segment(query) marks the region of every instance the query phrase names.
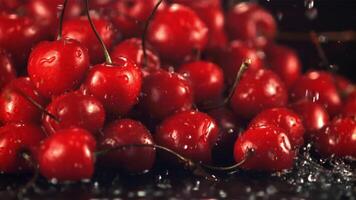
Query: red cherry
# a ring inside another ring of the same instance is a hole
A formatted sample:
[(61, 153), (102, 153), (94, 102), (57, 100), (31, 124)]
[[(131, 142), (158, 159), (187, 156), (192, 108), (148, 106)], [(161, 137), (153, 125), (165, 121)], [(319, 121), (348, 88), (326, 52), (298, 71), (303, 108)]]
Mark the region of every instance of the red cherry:
[(23, 78), (18, 78), (12, 81), (6, 86), (0, 94), (0, 122), (7, 123), (15, 122), (30, 123), (36, 123), (40, 122), (42, 111), (37, 107), (33, 103), (26, 98), (30, 98), (43, 107), (47, 103), (45, 98), (38, 94), (29, 78), (25, 77), (21, 77)]
[(59, 181), (76, 181), (84, 179), (89, 179), (92, 177), (94, 170), (94, 152), (96, 144), (95, 140), (92, 135), (92, 134), (83, 129), (75, 128), (68, 129), (65, 129), (58, 131), (43, 141), (40, 147), (38, 155), (38, 161), (40, 172), (42, 175), (48, 179), (56, 179)]
[(15, 10), (21, 6), (22, 4), (21, 0), (0, 0), (0, 10), (2, 9), (11, 10)]
[(204, 50), (208, 40), (208, 29), (204, 23), (193, 10), (185, 6), (177, 4), (171, 4), (168, 8), (156, 13), (154, 18), (151, 22), (149, 28), (147, 38), (151, 45), (157, 50), (161, 57), (168, 61), (176, 63), (180, 63), (187, 57), (191, 56), (195, 52)]
[(240, 68), (241, 64), (244, 60), (249, 59), (251, 60), (251, 64), (249, 66), (249, 70), (256, 70), (262, 68), (262, 61), (258, 54), (256, 50), (248, 46), (248, 44), (244, 42), (240, 41), (232, 41), (220, 59), (219, 64), (220, 62), (224, 72), (227, 84), (233, 84), (235, 80), (237, 74)]
[(234, 157), (236, 162), (238, 163), (245, 159), (247, 160), (239, 167), (245, 169), (259, 171), (280, 171), (286, 169), (291, 169), (293, 166), (294, 160), (296, 153), (292, 148), (288, 137), (286, 131), (272, 125), (267, 126), (257, 127), (249, 129), (243, 133), (236, 141), (234, 149)]
[(323, 106), (318, 103), (309, 101), (302, 100), (291, 105), (291, 108), (298, 114), (299, 114), (303, 121), (303, 125), (304, 125), (306, 131), (305, 138), (308, 140), (312, 139), (316, 133), (326, 125), (329, 123), (329, 116), (327, 112)]
[(289, 139), (293, 149), (295, 149), (303, 145), (304, 140), (303, 139), (305, 130), (303, 124), (302, 119), (295, 113), (291, 110), (287, 108), (274, 108), (268, 109), (263, 111), (253, 118), (249, 125), (249, 128), (265, 126), (272, 125), (284, 129)]
[[(117, 147), (121, 145), (138, 144), (154, 144), (153, 139), (150, 133), (143, 124), (137, 121), (129, 119), (122, 119), (109, 124), (104, 130), (104, 134), (99, 140), (100, 147), (99, 148), (103, 150), (107, 149), (111, 149)], [(145, 148), (139, 147), (129, 147), (122, 150), (118, 150), (105, 154), (102, 158), (106, 165), (110, 167), (123, 168), (130, 172), (137, 173), (146, 171), (152, 168), (155, 161), (155, 150), (150, 147)]]
[(287, 88), (291, 88), (294, 84), (297, 79), (301, 76), (301, 69), (302, 71), (301, 62), (296, 53), (291, 49), (285, 46), (279, 45), (269, 45), (266, 51), (266, 57), (270, 68), (276, 73), (277, 73), (284, 82)]
[(324, 156), (329, 156), (334, 155), (337, 157), (349, 157), (356, 158), (356, 122), (355, 117), (335, 117), (329, 125), (325, 126), (319, 133), (314, 142), (315, 142), (316, 150)]
[(219, 0), (193, 0), (195, 1), (187, 0), (172, 0), (172, 2), (179, 4), (181, 4), (194, 8), (194, 9), (200, 7), (220, 7), (221, 1)]
[(33, 49), (28, 62), (28, 73), (32, 81), (37, 89), (43, 96), (50, 97), (53, 95), (59, 95), (67, 91), (74, 90), (80, 83), (89, 67), (89, 59), (88, 50), (75, 40), (63, 39), (51, 42), (48, 41), (42, 42)]
[(334, 78), (335, 84), (338, 90), (344, 98), (347, 97), (355, 91), (356, 91), (354, 84), (349, 80), (347, 78), (337, 74), (333, 74), (334, 76)]
[(188, 81), (182, 76), (176, 73), (162, 70), (159, 70), (152, 73), (145, 77), (142, 89), (142, 93), (141, 106), (145, 112), (149, 114), (152, 118), (161, 119), (177, 111), (183, 111), (191, 109), (193, 101), (192, 87)]
[(291, 91), (291, 97), (293, 101), (297, 101), (302, 99), (311, 98), (312, 101), (317, 102), (325, 106), (329, 114), (333, 116), (339, 112), (341, 104), (341, 99), (339, 94), (335, 86), (332, 75), (330, 73), (322, 71), (310, 71), (303, 75), (296, 81), (294, 86)]
[(270, 108), (277, 107), (283, 107), (286, 105), (288, 97), (287, 95), (287, 91), (284, 84), (277, 75), (273, 72), (269, 70), (265, 69), (261, 69), (256, 71), (247, 70), (246, 72), (235, 89), (234, 93), (230, 102), (230, 104), (233, 110), (237, 115), (246, 119), (250, 119), (263, 110)]
[(167, 118), (158, 126), (157, 131), (155, 135), (155, 141), (160, 145), (169, 148), (186, 157), (195, 161), (201, 161), (205, 163), (210, 163), (212, 160), (212, 151), (213, 147), (217, 140), (219, 130), (217, 125), (215, 121), (208, 115), (204, 113), (196, 111), (184, 111), (173, 115)]
[(9, 15), (0, 15), (0, 42), (1, 46), (7, 50), (13, 56), (13, 60), (15, 65), (19, 70), (26, 65), (27, 59), (32, 47), (38, 42), (44, 39), (48, 39), (48, 34), (41, 27), (36, 24), (32, 18), (25, 16), (20, 16), (13, 14)]
[(12, 80), (16, 78), (16, 71), (12, 62), (10, 55), (4, 50), (0, 48), (0, 92), (4, 86)]
[(55, 98), (48, 106), (46, 110), (50, 113), (56, 117), (57, 121), (50, 116), (45, 114), (43, 118), (43, 124), (46, 129), (48, 133), (52, 134), (59, 130), (74, 127), (79, 127), (85, 129), (94, 134), (98, 133), (101, 128), (103, 127), (105, 119), (105, 111), (103, 105), (95, 97), (89, 96), (84, 95), (77, 92), (72, 92), (60, 96)]
[(160, 60), (157, 54), (150, 49), (152, 48), (146, 48), (147, 60), (147, 66), (145, 66), (143, 52), (142, 47), (142, 43), (141, 39), (136, 38), (132, 38), (123, 41), (114, 47), (114, 48), (110, 55), (113, 57), (121, 57), (119, 56), (125, 57), (133, 61), (135, 61), (138, 66), (142, 67), (146, 67), (154, 69), (158, 69), (160, 66)]
[(222, 164), (226, 164), (224, 165), (230, 164), (234, 162), (233, 157), (233, 151), (235, 142), (240, 133), (242, 126), (239, 121), (230, 109), (223, 107), (215, 109), (209, 111), (208, 114), (215, 119), (219, 127), (219, 135), (215, 145), (213, 149), (213, 159), (215, 163)]
[[(22, 171), (27, 171), (33, 168), (32, 164), (35, 164), (36, 160), (36, 156), (37, 150), (41, 141), (45, 136), (41, 128), (35, 125), (29, 124), (8, 124), (0, 128), (0, 173), (12, 173)], [(34, 163), (30, 163), (24, 159), (22, 153), (29, 153)]]
[(197, 61), (195, 62), (187, 63), (181, 66), (178, 71), (181, 74), (191, 81), (192, 86), (194, 93), (194, 98), (195, 102), (200, 103), (204, 101), (215, 100), (220, 97), (223, 91), (224, 87), (224, 78), (222, 69), (218, 66), (211, 62), (201, 61)]
[(258, 5), (254, 3), (239, 3), (232, 7), (228, 12), (226, 17), (226, 21), (227, 29), (229, 34), (232, 39), (238, 39), (246, 41), (252, 41), (256, 47), (262, 47), (266, 45), (268, 41), (273, 39), (276, 34), (276, 23), (272, 15), (267, 11)]
[[(111, 12), (111, 18), (113, 23), (120, 31), (125, 37), (140, 36), (143, 31), (143, 25), (151, 14), (158, 0), (115, 0), (111, 6), (113, 9)], [(162, 3), (159, 7), (164, 7)]]
[(94, 66), (90, 69), (88, 74), (84, 83), (84, 93), (91, 94), (101, 101), (105, 108), (107, 112), (122, 115), (126, 114), (137, 103), (139, 95), (141, 91), (142, 77), (141, 71), (134, 62), (124, 57), (114, 57), (114, 65), (106, 64), (99, 64)]
[[(70, 38), (78, 41), (89, 50), (90, 60), (92, 64), (96, 64), (104, 61), (104, 54), (101, 47), (100, 43), (93, 32), (89, 23), (88, 19), (83, 17), (76, 19), (68, 20), (63, 23), (63, 38)], [(114, 37), (114, 31), (112, 26), (107, 20), (101, 19), (93, 19), (94, 24), (105, 45), (109, 48), (112, 46)]]
[[(63, 4), (63, 0), (29, 0), (27, 4), (26, 5), (26, 10), (30, 16), (34, 17), (40, 24), (51, 29), (51, 33), (54, 35), (56, 33), (57, 29), (57, 24), (59, 23), (59, 19), (57, 15), (57, 14), (60, 10), (60, 8)], [(65, 14), (65, 19), (70, 19), (76, 17), (80, 15), (82, 11), (82, 5), (80, 1), (78, 0), (69, 0), (68, 3)]]

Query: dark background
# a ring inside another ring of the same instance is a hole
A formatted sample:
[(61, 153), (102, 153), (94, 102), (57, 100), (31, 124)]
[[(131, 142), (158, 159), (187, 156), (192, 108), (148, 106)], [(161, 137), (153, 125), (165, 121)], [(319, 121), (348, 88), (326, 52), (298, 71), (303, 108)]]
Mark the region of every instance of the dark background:
[[(169, 170), (158, 168), (147, 174), (138, 176), (132, 176), (99, 169), (93, 180), (85, 183), (73, 183), (61, 184), (49, 183), (42, 178), (38, 179), (36, 187), (27, 191), (23, 196), (32, 199), (71, 199), (110, 198), (117, 197), (126, 198), (130, 197), (151, 199), (173, 197), (181, 199), (196, 198), (214, 198), (257, 199), (355, 199), (356, 191), (354, 175), (350, 175), (350, 171), (354, 170), (355, 166), (351, 169), (341, 161), (334, 161), (330, 164), (333, 170), (329, 170), (322, 168), (310, 158), (308, 152), (301, 155), (293, 171), (285, 174), (246, 174), (240, 173), (224, 177), (222, 182), (214, 183), (206, 181), (202, 178), (196, 178), (186, 171), (175, 169)], [(278, 21), (280, 32), (284, 32), (335, 31), (356, 30), (356, 0), (313, 0), (314, 7), (311, 1), (295, 0), (260, 0), (259, 3), (272, 12)], [(331, 63), (339, 66), (338, 72), (347, 76), (355, 81), (356, 53), (356, 42), (325, 42), (322, 45)], [(320, 60), (314, 46), (308, 40), (302, 41), (294, 41), (278, 40), (292, 47), (298, 52), (303, 62), (304, 71), (311, 68), (319, 68)], [(21, 176), (0, 175), (0, 199), (10, 199), (16, 197), (17, 189), (31, 178), (31, 175)], [(224, 6), (229, 5), (230, 1), (224, 1)]]

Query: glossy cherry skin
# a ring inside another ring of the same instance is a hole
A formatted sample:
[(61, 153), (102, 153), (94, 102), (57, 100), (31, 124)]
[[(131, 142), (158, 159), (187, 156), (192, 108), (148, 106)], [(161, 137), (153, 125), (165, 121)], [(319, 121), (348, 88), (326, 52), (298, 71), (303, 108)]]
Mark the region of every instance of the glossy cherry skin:
[(130, 38), (132, 39), (128, 39), (121, 42), (113, 48), (110, 55), (113, 57), (121, 57), (119, 56), (125, 57), (133, 61), (135, 61), (138, 66), (144, 68), (158, 69), (160, 66), (160, 60), (157, 54), (149, 47), (146, 48), (147, 61), (146, 66), (145, 66), (142, 47), (142, 43), (141, 39), (137, 38)]
[(78, 181), (84, 179), (89, 179), (92, 177), (94, 170), (94, 153), (96, 146), (96, 142), (91, 133), (90, 133), (83, 129), (77, 128), (71, 128), (69, 129), (65, 129), (58, 131), (44, 140), (40, 147), (38, 154), (38, 162), (41, 175), (48, 179), (55, 179), (59, 181)]
[(317, 132), (321, 130), (324, 126), (328, 124), (330, 120), (329, 115), (323, 106), (318, 103), (310, 101), (303, 100), (298, 102), (294, 103), (290, 106), (292, 110), (293, 110), (302, 118), (303, 124), (305, 128), (305, 139), (310, 140), (314, 137)]
[(18, 70), (23, 69), (26, 65), (27, 60), (32, 47), (37, 43), (42, 40), (48, 38), (48, 33), (46, 33), (44, 29), (36, 24), (33, 19), (27, 16), (20, 16), (13, 14), (8, 15), (0, 15), (0, 42), (1, 46), (5, 49), (12, 55), (14, 64)]
[(28, 64), (28, 74), (40, 94), (46, 97), (50, 97), (54, 95), (59, 95), (67, 91), (73, 90), (77, 88), (83, 79), (89, 67), (89, 59), (88, 50), (77, 41), (68, 39), (62, 39), (52, 42), (46, 41), (42, 42), (33, 49), (30, 56)]
[(150, 116), (157, 119), (162, 119), (178, 111), (183, 111), (191, 109), (193, 102), (193, 98), (192, 87), (190, 83), (182, 76), (176, 73), (163, 70), (158, 70), (145, 77), (142, 89), (142, 94), (140, 104), (141, 108)]
[[(54, 36), (58, 28), (59, 20), (58, 14), (61, 10), (63, 5), (63, 0), (29, 0), (26, 5), (26, 10), (29, 16), (34, 17), (42, 26), (49, 27), (51, 32)], [(80, 16), (80, 15), (82, 11), (82, 4), (80, 0), (69, 0), (67, 4), (65, 15), (65, 20)]]
[(269, 67), (276, 73), (277, 73), (282, 80), (285, 84), (287, 88), (291, 88), (294, 84), (297, 79), (301, 76), (302, 70), (301, 62), (298, 56), (295, 51), (285, 46), (279, 45), (269, 45), (266, 51), (266, 59)]
[(261, 69), (256, 71), (247, 70), (246, 72), (235, 89), (234, 93), (230, 102), (231, 108), (233, 109), (234, 113), (243, 118), (248, 119), (252, 118), (263, 110), (270, 108), (277, 107), (284, 107), (286, 104), (288, 99), (287, 90), (284, 84), (276, 74), (270, 70), (266, 69)]
[(224, 87), (224, 77), (222, 69), (214, 63), (205, 61), (196, 61), (194, 62), (186, 63), (179, 68), (178, 72), (184, 76), (191, 81), (192, 86), (194, 93), (194, 102), (200, 103), (204, 101), (215, 100), (220, 97), (223, 91)]
[(217, 140), (214, 146), (212, 154), (214, 163), (219, 164), (230, 165), (234, 162), (233, 155), (234, 144), (242, 129), (242, 123), (237, 118), (231, 110), (225, 107), (221, 107), (213, 110), (209, 110), (208, 114), (216, 121), (219, 127), (219, 135)]
[(59, 122), (54, 119), (50, 116), (43, 114), (42, 123), (46, 129), (47, 133), (52, 134), (59, 130), (74, 127), (79, 127), (85, 129), (93, 134), (97, 134), (104, 125), (105, 117), (105, 110), (101, 102), (94, 97), (86, 95), (81, 94), (78, 92), (70, 92), (57, 97), (53, 99), (51, 103), (47, 106), (46, 110), (57, 118)]
[[(78, 41), (89, 50), (90, 60), (91, 64), (97, 64), (104, 61), (104, 54), (102, 48), (91, 27), (86, 17), (82, 17), (76, 19), (68, 20), (63, 23), (63, 37), (73, 39)], [(113, 44), (114, 36), (114, 31), (112, 26), (110, 22), (104, 19), (93, 19), (94, 24), (105, 45), (110, 49)]]
[(13, 80), (4, 88), (0, 94), (0, 122), (5, 123), (39, 123), (42, 115), (42, 111), (26, 98), (29, 97), (37, 103), (42, 106), (46, 106), (47, 100), (37, 92), (34, 86), (28, 77), (21, 77)]
[(249, 125), (249, 128), (256, 127), (272, 125), (281, 128), (286, 131), (286, 133), (290, 141), (292, 148), (296, 149), (304, 144), (304, 139), (303, 141), (305, 130), (301, 117), (297, 114), (291, 110), (287, 108), (282, 107), (280, 108), (273, 108), (264, 110), (253, 118)]
[(239, 3), (234, 6), (227, 12), (226, 19), (226, 24), (228, 33), (232, 39), (238, 39), (246, 41), (252, 41), (256, 47), (263, 47), (271, 40), (275, 37), (277, 28), (276, 23), (272, 15), (267, 11), (258, 5), (254, 3)]
[(12, 80), (16, 78), (16, 71), (12, 61), (10, 55), (4, 50), (0, 48), (0, 92), (4, 86)]
[(208, 115), (204, 113), (196, 111), (185, 111), (174, 114), (167, 118), (158, 126), (156, 134), (154, 136), (156, 143), (163, 146), (173, 150), (187, 158), (191, 159), (195, 161), (201, 161), (205, 163), (210, 163), (212, 160), (212, 150), (217, 140), (219, 131), (218, 125), (216, 124), (215, 120)]
[[(142, 34), (144, 25), (151, 14), (158, 0), (115, 0), (111, 5), (111, 10), (110, 14), (113, 24), (118, 28), (125, 38), (139, 36)], [(160, 5), (160, 9), (164, 7), (164, 4)]]
[(147, 38), (150, 43), (158, 52), (162, 59), (176, 63), (180, 63), (187, 57), (194, 55), (194, 52), (204, 50), (208, 41), (208, 29), (204, 22), (203, 22), (193, 10), (185, 6), (177, 4), (171, 4), (168, 8), (156, 13), (154, 18), (151, 22), (149, 28)]
[(5, 10), (15, 10), (21, 6), (22, 4), (21, 0), (0, 0), (0, 10), (4, 9)]
[[(21, 171), (27, 171), (32, 170), (36, 162), (36, 157), (39, 146), (42, 139), (44, 139), (45, 135), (40, 127), (36, 125), (28, 124), (16, 123), (12, 123), (0, 127), (0, 173), (13, 173)], [(22, 157), (22, 153), (28, 153), (31, 157), (31, 162), (27, 161)]]
[(242, 63), (247, 59), (251, 59), (251, 63), (248, 70), (254, 70), (261, 69), (262, 67), (262, 60), (255, 49), (250, 47), (247, 43), (240, 41), (232, 41), (229, 45), (227, 49), (221, 54), (223, 54), (220, 61), (219, 62), (222, 67), (223, 68), (226, 81), (229, 85), (233, 84), (236, 78), (236, 76), (240, 68)]
[(345, 117), (341, 116), (337, 116), (332, 120), (330, 124), (324, 127), (319, 133), (314, 142), (316, 149), (321, 155), (325, 156), (329, 156), (334, 155), (337, 157), (349, 157), (356, 158), (356, 121), (354, 116)]
[(104, 64), (99, 64), (94, 66), (90, 69), (86, 79), (83, 84), (85, 94), (90, 94), (92, 95), (102, 102), (107, 112), (114, 114), (123, 115), (130, 111), (133, 106), (138, 102), (138, 98), (140, 94), (141, 90), (142, 80), (142, 75), (141, 71), (134, 62), (124, 57), (119, 57), (113, 59), (114, 65)]
[(309, 71), (298, 79), (295, 84), (291, 91), (291, 100), (296, 101), (303, 99), (308, 99), (319, 103), (324, 105), (330, 115), (333, 116), (340, 111), (341, 103), (341, 98), (334, 83), (332, 75), (330, 73), (322, 71)]
[(272, 125), (264, 126), (252, 128), (245, 131), (236, 141), (234, 148), (234, 157), (236, 162), (240, 162), (246, 158), (246, 160), (240, 167), (247, 170), (262, 171), (267, 171), (271, 172), (275, 171), (279, 171), (292, 168), (296, 154), (297, 153), (293, 150), (288, 137), (286, 131), (281, 128), (276, 127)]
[[(138, 121), (133, 120), (129, 119), (121, 119), (111, 123), (105, 127), (103, 135), (99, 139), (99, 149), (103, 150), (110, 149), (117, 147), (121, 145), (140, 144), (154, 144), (153, 139), (150, 133), (145, 126)], [(102, 160), (108, 167), (118, 168), (122, 168), (127, 171), (133, 173), (139, 173), (144, 172), (151, 169), (155, 161), (156, 152), (154, 148), (150, 147), (128, 147), (123, 150), (119, 150), (113, 151), (103, 155)]]

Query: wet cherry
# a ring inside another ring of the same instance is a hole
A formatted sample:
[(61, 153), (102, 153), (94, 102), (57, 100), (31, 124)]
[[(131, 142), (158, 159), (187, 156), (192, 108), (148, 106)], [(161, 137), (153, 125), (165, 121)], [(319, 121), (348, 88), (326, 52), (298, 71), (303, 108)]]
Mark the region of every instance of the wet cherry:
[(16, 78), (16, 71), (10, 56), (6, 51), (0, 48), (0, 92), (4, 86), (12, 80)]
[(191, 81), (192, 86), (194, 93), (194, 101), (198, 103), (205, 101), (215, 100), (220, 97), (223, 91), (224, 87), (224, 77), (222, 69), (214, 63), (205, 61), (197, 61), (193, 62), (187, 63), (179, 67), (178, 72)]
[(96, 146), (96, 142), (91, 133), (90, 133), (83, 129), (75, 128), (71, 128), (69, 129), (64, 129), (57, 132), (44, 140), (40, 147), (38, 155), (38, 162), (41, 175), (48, 179), (55, 179), (59, 181), (78, 181), (84, 179), (89, 179), (92, 177), (94, 170), (94, 153)]
[(196, 111), (184, 111), (173, 115), (167, 118), (158, 126), (156, 134), (154, 135), (156, 143), (162, 146), (169, 148), (186, 157), (195, 161), (201, 161), (205, 163), (210, 163), (212, 160), (212, 150), (217, 139), (219, 130), (218, 126), (214, 120), (208, 115), (204, 113)]
[(287, 169), (291, 169), (293, 166), (294, 160), (296, 153), (292, 148), (288, 137), (286, 131), (272, 125), (264, 126), (252, 128), (245, 131), (236, 141), (234, 149), (234, 158), (237, 163), (243, 160), (247, 160), (241, 165), (241, 168), (249, 170), (260, 171), (279, 171)]
[[(113, 122), (107, 125), (104, 130), (102, 135), (99, 139), (99, 150), (105, 150), (112, 149), (121, 145), (138, 144), (154, 144), (153, 139), (150, 133), (145, 126), (138, 121), (133, 120), (129, 119), (122, 119)], [(130, 147), (120, 150), (113, 151), (105, 154), (101, 158), (105, 165), (112, 168), (122, 168), (130, 172), (135, 173), (139, 173), (144, 172), (152, 168), (155, 161), (156, 151), (151, 147)]]
[(94, 97), (86, 95), (81, 94), (78, 92), (70, 92), (57, 97), (53, 99), (46, 109), (51, 114), (57, 118), (53, 120), (52, 116), (43, 113), (43, 124), (46, 129), (47, 133), (52, 134), (59, 130), (74, 127), (79, 127), (85, 129), (94, 134), (97, 134), (104, 125), (105, 117), (105, 111), (103, 106), (99, 100)]

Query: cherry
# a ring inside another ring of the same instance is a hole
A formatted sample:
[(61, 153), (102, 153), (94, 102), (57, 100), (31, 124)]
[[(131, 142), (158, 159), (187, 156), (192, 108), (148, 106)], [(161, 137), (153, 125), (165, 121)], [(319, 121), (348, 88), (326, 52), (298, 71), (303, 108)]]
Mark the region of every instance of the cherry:
[(344, 99), (354, 92), (355, 90), (356, 92), (354, 84), (349, 80), (347, 78), (337, 74), (334, 74), (334, 78), (335, 84), (339, 92)]
[(187, 57), (191, 56), (195, 52), (204, 50), (208, 41), (208, 29), (204, 23), (193, 10), (185, 6), (177, 4), (173, 4), (157, 13), (151, 22), (148, 31), (147, 39), (158, 52), (162, 58), (168, 61), (176, 63), (180, 63)]
[(296, 53), (291, 49), (285, 46), (279, 45), (269, 45), (266, 51), (266, 57), (270, 68), (276, 73), (277, 73), (285, 84), (288, 89), (292, 87), (297, 79), (301, 76), (301, 62), (298, 57)]
[(59, 181), (76, 181), (84, 179), (89, 179), (92, 177), (94, 170), (94, 153), (96, 145), (96, 142), (91, 133), (90, 133), (83, 129), (75, 128), (70, 128), (58, 131), (44, 140), (40, 147), (38, 155), (38, 161), (40, 172), (46, 179), (56, 179)]
[(287, 91), (284, 84), (276, 74), (270, 70), (266, 69), (260, 69), (255, 71), (249, 70), (243, 75), (233, 94), (230, 104), (235, 114), (243, 118), (248, 119), (252, 118), (263, 110), (270, 108), (277, 107), (282, 107), (286, 105), (288, 97), (287, 95)]
[(304, 127), (306, 132), (305, 137), (307, 140), (311, 140), (317, 132), (321, 130), (323, 127), (329, 123), (329, 116), (327, 112), (323, 106), (318, 103), (310, 101), (304, 100), (300, 101), (292, 104), (291, 107), (297, 114), (299, 114), (302, 119)]
[(0, 92), (4, 86), (12, 80), (16, 78), (16, 71), (10, 56), (6, 51), (0, 48)]
[(182, 4), (190, 7), (194, 9), (201, 7), (220, 7), (220, 3), (222, 3), (218, 0), (193, 0), (195, 1), (187, 0), (173, 0), (171, 1), (178, 4)]
[(34, 86), (28, 77), (22, 77), (13, 80), (6, 86), (0, 94), (0, 122), (7, 123), (15, 122), (30, 123), (36, 123), (40, 122), (42, 111), (27, 98), (30, 98), (38, 104), (42, 106), (45, 106), (47, 102), (45, 98), (40, 95), (36, 90)]
[(309, 71), (298, 79), (295, 84), (291, 91), (291, 100), (296, 101), (307, 98), (312, 98), (311, 100), (319, 103), (325, 106), (326, 109), (331, 116), (333, 116), (339, 112), (341, 104), (341, 99), (333, 80), (333, 78), (331, 74), (327, 72), (321, 71)]
[[(115, 0), (110, 6), (114, 9), (110, 13), (113, 24), (118, 28), (125, 38), (135, 36), (140, 36), (143, 32), (143, 25), (149, 17), (156, 4), (160, 0)], [(164, 7), (162, 4), (160, 7)]]
[[(29, 0), (27, 4), (26, 5), (26, 10), (30, 16), (34, 17), (42, 26), (49, 27), (51, 32), (53, 35), (55, 34), (57, 29), (57, 25), (59, 22), (57, 15), (59, 9), (63, 4), (63, 0)], [(70, 0), (67, 6), (67, 10), (65, 14), (65, 19), (71, 19), (79, 16), (82, 10), (82, 6), (80, 1), (78, 0)]]
[(142, 88), (142, 95), (140, 104), (146, 114), (147, 113), (152, 117), (158, 119), (162, 119), (169, 115), (170, 115), (177, 111), (183, 111), (191, 109), (193, 101), (193, 97), (192, 88), (189, 82), (182, 76), (176, 73), (163, 70), (158, 70), (151, 73), (145, 77)]
[(245, 59), (249, 59), (251, 60), (251, 64), (249, 66), (249, 70), (256, 70), (262, 68), (262, 61), (258, 54), (256, 50), (250, 47), (247, 43), (240, 41), (234, 41), (229, 44), (228, 48), (224, 51), (220, 61), (219, 62), (221, 65), (224, 71), (225, 79), (226, 77), (226, 82), (230, 85), (235, 81), (236, 75), (240, 68), (241, 62), (242, 64)]
[(133, 61), (135, 61), (138, 66), (145, 68), (158, 69), (160, 66), (160, 60), (157, 54), (150, 48), (146, 48), (147, 61), (146, 66), (145, 66), (143, 52), (142, 47), (142, 43), (141, 39), (136, 38), (132, 38), (130, 39), (124, 40), (114, 47), (111, 53), (112, 58), (113, 57), (121, 57), (119, 56), (125, 57)]
[(77, 41), (69, 39), (61, 39), (52, 42), (46, 41), (39, 43), (32, 51), (28, 63), (28, 73), (32, 81), (40, 94), (46, 97), (50, 97), (54, 95), (59, 95), (67, 91), (73, 90), (77, 88), (84, 77), (89, 67), (89, 59), (88, 50)]
[(305, 130), (303, 124), (302, 120), (299, 115), (295, 113), (291, 110), (287, 108), (282, 107), (280, 108), (273, 108), (264, 110), (253, 118), (249, 125), (249, 128), (256, 127), (272, 125), (285, 130), (288, 137), (290, 141), (292, 148), (295, 149), (303, 145), (303, 139)]
[(223, 164), (229, 164), (233, 163), (233, 151), (235, 142), (240, 133), (242, 127), (241, 123), (229, 108), (224, 107), (220, 107), (215, 109), (209, 110), (208, 113), (217, 123), (219, 127), (218, 139), (214, 145), (212, 154), (214, 163)]
[(42, 130), (39, 126), (31, 124), (11, 123), (4, 126), (0, 127), (0, 171), (3, 173), (13, 173), (21, 171), (28, 171), (32, 169), (34, 163), (31, 163), (23, 157), (23, 153), (29, 154), (33, 160), (30, 161), (35, 162), (36, 158), (36, 154), (41, 141), (45, 136)]
[(252, 41), (256, 47), (263, 47), (271, 40), (275, 37), (276, 33), (276, 23), (272, 15), (267, 11), (258, 5), (254, 3), (239, 3), (234, 6), (227, 12), (226, 19), (226, 24), (228, 33), (232, 39), (237, 39), (247, 41)]
[(240, 167), (244, 169), (250, 170), (261, 171), (279, 171), (287, 169), (291, 169), (293, 166), (294, 160), (296, 153), (292, 148), (289, 140), (287, 132), (283, 129), (272, 125), (264, 126), (251, 128), (245, 131), (236, 141), (234, 149), (234, 157), (236, 162), (238, 163), (245, 159), (245, 161)]
[(10, 10), (14, 10), (18, 8), (22, 5), (22, 1), (20, 0), (0, 0), (0, 10), (3, 9)]
[(349, 157), (356, 158), (356, 121), (354, 116), (345, 117), (341, 117), (337, 116), (331, 122), (331, 123), (323, 128), (315, 139), (315, 145), (316, 149), (321, 155), (325, 156), (329, 156), (334, 155), (337, 157)]
[(124, 57), (114, 57), (114, 64), (99, 64), (92, 67), (89, 71), (83, 86), (85, 94), (91, 94), (101, 101), (105, 108), (107, 112), (122, 115), (126, 114), (137, 103), (139, 95), (141, 91), (142, 77), (141, 71), (134, 62)]
[(201, 161), (205, 163), (210, 163), (212, 160), (212, 150), (216, 141), (218, 137), (219, 130), (217, 125), (215, 121), (208, 115), (204, 113), (196, 111), (183, 111), (166, 118), (162, 123), (158, 126), (156, 134), (154, 135), (156, 143), (173, 150), (182, 155), (194, 161)]
[[(99, 149), (103, 150), (107, 149), (111, 149), (117, 147), (121, 145), (138, 144), (154, 144), (153, 139), (150, 133), (143, 124), (137, 121), (129, 119), (121, 119), (111, 123), (105, 127), (103, 135), (99, 140)], [(101, 157), (107, 166), (117, 168), (123, 168), (128, 171), (133, 173), (137, 173), (146, 171), (152, 168), (155, 161), (155, 150), (152, 148), (127, 148), (123, 150), (118, 150), (108, 153)]]
[[(96, 64), (102, 62), (104, 59), (104, 54), (101, 49), (101, 44), (97, 39), (94, 33), (91, 29), (91, 27), (87, 19), (83, 18), (74, 19), (65, 21), (63, 25), (63, 38), (69, 38), (74, 39), (78, 41), (89, 50), (90, 60), (92, 64)], [(112, 46), (114, 37), (114, 31), (112, 25), (106, 20), (99, 18), (97, 19), (93, 19), (93, 22), (98, 31), (98, 32), (102, 39), (105, 45), (110, 48)]]
[(70, 92), (55, 98), (48, 106), (46, 110), (54, 116), (56, 116), (55, 120), (51, 116), (44, 114), (43, 119), (43, 124), (46, 129), (47, 133), (52, 134), (59, 130), (74, 127), (79, 127), (85, 129), (94, 134), (98, 133), (101, 128), (103, 127), (105, 119), (105, 111), (103, 105), (95, 97), (83, 95), (78, 92)]
[(223, 91), (224, 87), (224, 78), (222, 69), (218, 66), (211, 62), (201, 61), (197, 61), (195, 62), (187, 63), (181, 66), (178, 71), (181, 74), (191, 81), (192, 86), (194, 93), (194, 98), (195, 102), (200, 103), (204, 101), (215, 100), (220, 97)]
[(26, 64), (27, 59), (32, 47), (38, 42), (44, 39), (48, 38), (48, 36), (44, 29), (36, 24), (33, 19), (27, 16), (21, 16), (14, 14), (10, 14), (6, 15), (0, 15), (0, 42), (1, 46), (9, 52), (13, 56), (13, 60), (16, 67), (19, 72)]

